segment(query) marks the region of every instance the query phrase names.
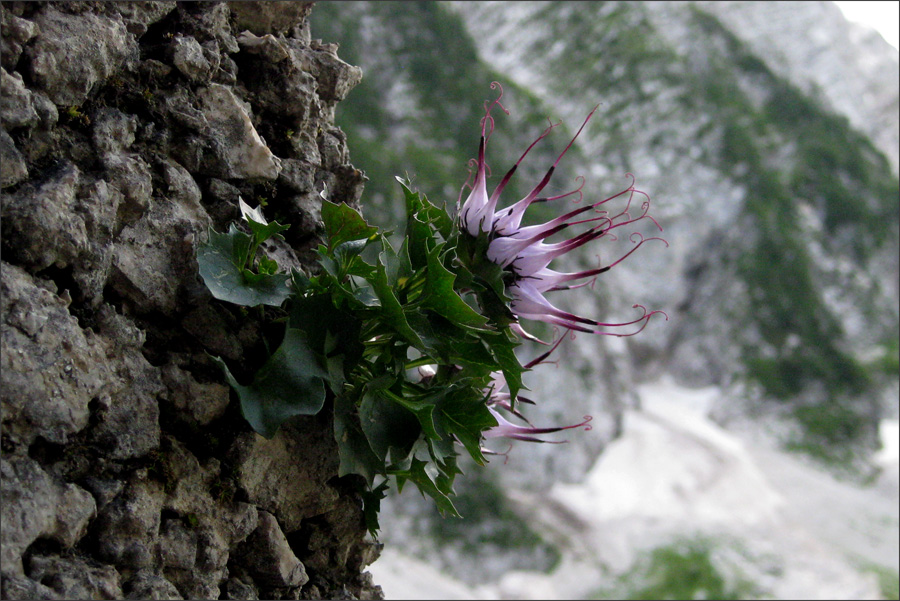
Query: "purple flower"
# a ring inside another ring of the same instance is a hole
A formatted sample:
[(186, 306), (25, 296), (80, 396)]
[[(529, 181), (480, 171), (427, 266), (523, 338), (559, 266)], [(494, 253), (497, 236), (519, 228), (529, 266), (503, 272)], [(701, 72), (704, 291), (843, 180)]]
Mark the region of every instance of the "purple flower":
[[(511, 406), (509, 393), (503, 392), (506, 382), (501, 372), (492, 373), (493, 379), (492, 384), (487, 391), (488, 397), (487, 401), (488, 409), (499, 424), (484, 431), (483, 436), (487, 439), (499, 437), (534, 442), (561, 444), (568, 441), (549, 441), (538, 438), (534, 435), (553, 433), (564, 430), (585, 426), (585, 430), (590, 430), (592, 426), (586, 425), (592, 420), (592, 416), (585, 416), (582, 422), (568, 426), (544, 428), (535, 427), (517, 410)], [(516, 425), (504, 418), (497, 408), (502, 408), (529, 424), (526, 426)], [(534, 404), (528, 399), (524, 398), (520, 395), (516, 401)], [(541, 357), (546, 357), (550, 353), (546, 353)], [(533, 361), (529, 366), (534, 365)]]
[(585, 426), (585, 430), (590, 430), (591, 426), (587, 425), (591, 420), (592, 416), (585, 416), (584, 421), (569, 426), (545, 428), (538, 428), (531, 426), (522, 426), (516, 425), (510, 422), (489, 405), (488, 409), (498, 422), (498, 426), (486, 430), (482, 435), (486, 438), (492, 438), (501, 437), (532, 442), (560, 444), (568, 441), (549, 441), (538, 438), (534, 435), (539, 434), (553, 433), (564, 430)]
[[(590, 430), (591, 426), (587, 424), (592, 420), (592, 416), (584, 416), (583, 421), (572, 425), (559, 427), (541, 428), (534, 427), (529, 420), (512, 405), (510, 393), (503, 391), (506, 386), (506, 381), (502, 372), (493, 372), (492, 381), (486, 392), (486, 402), (489, 410), (499, 424), (484, 431), (483, 436), (487, 439), (500, 437), (535, 442), (560, 444), (568, 441), (547, 441), (535, 436), (584, 426), (586, 430)], [(558, 338), (551, 348), (525, 365), (526, 370), (545, 362), (567, 336), (563, 335)], [(509, 421), (497, 409), (502, 409), (525, 422), (527, 426), (517, 425)], [(516, 401), (531, 404), (535, 403), (531, 400), (518, 394)]]
[[(551, 261), (588, 243), (606, 237), (615, 240), (615, 230), (647, 219), (661, 231), (661, 226), (649, 215), (650, 203), (646, 194), (635, 189), (633, 175), (631, 185), (617, 194), (582, 206), (540, 225), (521, 226), (522, 218), (530, 204), (552, 201), (578, 194), (582, 200), (583, 177), (578, 189), (554, 197), (544, 197), (540, 194), (549, 182), (558, 164), (584, 128), (598, 107), (591, 111), (573, 138), (537, 185), (523, 198), (507, 208), (497, 209), (500, 195), (529, 151), (558, 124), (551, 124), (525, 151), (489, 196), (487, 190), (486, 144), (495, 125), (490, 110), (496, 105), (507, 112), (500, 102), (502, 87), (498, 98), (485, 107), (486, 114), (482, 121), (482, 133), (471, 191), (458, 210), (459, 226), (473, 237), (488, 236), (487, 259), (505, 269), (509, 275), (507, 290), (512, 299), (510, 310), (519, 318), (539, 320), (572, 330), (604, 335), (631, 336), (641, 331), (652, 316), (663, 311), (649, 311), (642, 305), (632, 305), (642, 313), (634, 320), (617, 323), (605, 323), (578, 316), (555, 307), (543, 296), (548, 292), (580, 287), (592, 283), (595, 277), (618, 264), (649, 240), (660, 240), (668, 246), (667, 241), (657, 237), (645, 238), (636, 231), (628, 237), (635, 246), (619, 259), (603, 267), (568, 273), (558, 272), (548, 268)], [(581, 226), (582, 231), (563, 241), (547, 243), (548, 238), (575, 226)], [(635, 194), (644, 196), (639, 215), (633, 216), (630, 211)], [(636, 330), (624, 333), (602, 329), (639, 325)], [(622, 210), (610, 210), (605, 205), (615, 200), (625, 202)], [(514, 323), (513, 329), (524, 337), (535, 339)], [(490, 88), (501, 88), (495, 81)]]

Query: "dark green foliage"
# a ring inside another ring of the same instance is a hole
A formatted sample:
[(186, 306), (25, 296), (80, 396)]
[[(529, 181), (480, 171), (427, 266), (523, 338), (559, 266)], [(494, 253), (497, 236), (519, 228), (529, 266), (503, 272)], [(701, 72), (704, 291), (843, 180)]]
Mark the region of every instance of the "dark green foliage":
[(240, 385), (222, 360), (214, 357), (215, 362), (221, 367), (229, 383), (238, 394), (243, 415), (254, 430), (267, 438), (272, 438), (282, 422), (297, 415), (314, 415), (320, 411), (324, 403), (325, 395), (323, 381), (328, 375), (318, 364), (315, 357), (311, 352), (304, 332), (298, 329), (287, 328), (284, 339), (279, 347), (257, 373), (252, 384), (248, 386)]
[[(333, 397), (334, 431), (340, 458), (339, 475), (357, 474), (366, 480), (365, 512), (371, 531), (377, 530), (377, 513), (385, 480), (392, 475), (401, 489), (408, 480), (434, 499), (443, 514), (458, 515), (450, 499), (457, 468), (457, 446), (462, 446), (477, 464), (485, 464), (481, 446), (484, 431), (498, 424), (485, 403), (494, 372), (505, 374), (513, 400), (520, 387), (523, 369), (514, 353), (518, 340), (509, 330), (508, 308), (499, 321), (478, 302), (489, 294), (505, 298), (500, 272), (490, 273), (456, 251), (465, 237), (443, 207), (436, 206), (401, 181), (407, 212), (407, 233), (398, 251), (352, 207), (323, 202), (322, 212), (326, 241), (317, 250), (322, 271), (317, 275), (265, 273), (258, 277), (279, 278), (289, 295), (287, 323), (282, 343), (263, 364), (250, 385), (240, 385), (222, 359), (214, 358), (239, 398), (244, 417), (255, 431), (271, 439), (283, 422), (295, 416), (317, 414)], [(208, 287), (215, 292), (221, 287), (217, 272), (230, 274), (227, 300), (248, 305), (257, 303), (257, 282), (244, 276), (245, 265), (269, 266), (273, 261), (255, 255), (259, 245), (285, 228), (276, 224), (268, 225), (258, 209), (241, 206), (253, 236), (241, 233), (233, 226), (226, 236), (211, 232), (210, 240), (198, 249), (198, 263)], [(381, 250), (374, 265), (363, 259), (369, 246)], [(415, 371), (422, 365), (436, 366), (436, 372), (424, 378)]]
[(248, 261), (254, 260), (251, 254), (252, 237), (239, 231), (233, 224), (227, 234), (220, 234), (212, 230), (209, 231), (208, 243), (202, 246), (198, 251), (198, 262), (200, 266), (200, 274), (211, 293), (216, 299), (244, 306), (268, 305), (278, 307), (289, 297), (290, 291), (287, 285), (289, 275), (273, 273), (277, 268), (277, 264), (265, 258), (260, 262), (259, 271), (255, 273), (246, 267)]
[(886, 600), (896, 600), (900, 599), (900, 576), (898, 572), (887, 567), (872, 563), (866, 563), (860, 566), (862, 572), (873, 573), (877, 577), (882, 598)]
[(789, 443), (789, 448), (802, 451), (827, 463), (838, 465), (847, 465), (852, 459), (852, 445), (868, 432), (872, 421), (870, 416), (862, 415), (853, 409), (833, 401), (829, 401), (815, 406), (804, 406), (795, 408), (793, 414), (803, 430), (797, 438)]

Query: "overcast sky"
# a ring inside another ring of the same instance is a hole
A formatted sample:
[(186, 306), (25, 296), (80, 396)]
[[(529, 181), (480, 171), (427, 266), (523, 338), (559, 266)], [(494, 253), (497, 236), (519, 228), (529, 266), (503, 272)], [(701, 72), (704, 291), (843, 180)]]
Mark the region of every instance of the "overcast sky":
[(872, 1), (839, 1), (835, 2), (848, 19), (875, 28), (894, 48), (898, 48), (898, 41), (900, 25), (900, 0)]

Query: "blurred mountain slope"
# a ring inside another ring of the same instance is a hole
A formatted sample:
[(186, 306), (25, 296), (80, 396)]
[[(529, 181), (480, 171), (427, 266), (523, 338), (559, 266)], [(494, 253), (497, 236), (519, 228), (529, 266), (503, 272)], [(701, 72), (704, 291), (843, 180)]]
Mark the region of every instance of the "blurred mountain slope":
[[(341, 42), (341, 57), (364, 68), (364, 82), (338, 107), (337, 122), (347, 133), (353, 162), (369, 176), (363, 203), (368, 219), (402, 228), (402, 205), (394, 177), (408, 175), (433, 201), (455, 203), (477, 149), (484, 102), (497, 97), (489, 82), (500, 81), (509, 117), (495, 110), (496, 126), (486, 154), (495, 182), (551, 121), (560, 125), (528, 155), (500, 202), (513, 203), (537, 182), (594, 106), (600, 106), (553, 178), (550, 192), (571, 190), (576, 175), (585, 176), (585, 199), (600, 199), (625, 188), (634, 173), (637, 188), (647, 193), (670, 248), (651, 242), (588, 288), (551, 299), (566, 309), (611, 321), (629, 319), (634, 302), (669, 313), (669, 322), (655, 321), (639, 336), (625, 339), (581, 335), (560, 347), (558, 367), (525, 380), (538, 404), (526, 410), (535, 423), (570, 423), (584, 414), (594, 415), (593, 432), (571, 434), (568, 446), (516, 444), (507, 462), (495, 460), (479, 478), (473, 466), (457, 486), (467, 523), (462, 528), (445, 526), (428, 503), (406, 493), (385, 500), (385, 542), (425, 556), (470, 584), (495, 581), (511, 569), (551, 570), (554, 555), (495, 489), (527, 491), (540, 502), (554, 483), (581, 484), (605, 448), (622, 432), (625, 415), (642, 404), (638, 384), (670, 375), (683, 386), (720, 388), (709, 409), (717, 421), (735, 428), (764, 423), (788, 447), (850, 471), (867, 467), (882, 417), (897, 416), (900, 186), (897, 177), (897, 50), (848, 23), (830, 2), (343, 2), (318, 4), (311, 17), (313, 36)], [(614, 261), (631, 247), (625, 235), (617, 243), (556, 266), (562, 271)], [(541, 350), (524, 347), (526, 361)], [(540, 219), (559, 207), (543, 206)], [(544, 530), (538, 537), (557, 544)]]
[[(553, 180), (558, 192), (568, 189), (575, 174), (584, 174), (588, 199), (610, 194), (627, 185), (626, 173), (635, 173), (638, 188), (648, 193), (671, 248), (644, 248), (598, 281), (597, 293), (559, 300), (585, 314), (626, 319), (634, 302), (668, 311), (669, 324), (654, 323), (624, 349), (617, 342), (582, 336), (565, 350), (558, 375), (537, 385), (554, 391), (574, 373), (587, 382), (558, 393), (554, 408), (542, 410), (548, 417), (595, 412), (615, 415), (628, 401), (632, 381), (668, 371), (689, 384), (749, 384), (746, 396), (777, 401), (763, 406), (798, 419), (803, 447), (874, 441), (883, 390), (897, 378), (898, 218), (900, 195), (891, 143), (896, 141), (897, 51), (860, 34), (831, 3), (533, 2), (349, 2), (319, 4), (312, 18), (314, 35), (341, 41), (341, 55), (364, 69), (364, 80), (342, 106), (337, 120), (349, 135), (354, 161), (367, 172), (368, 216), (376, 221), (402, 223), (394, 176), (408, 173), (429, 197), (453, 204), (466, 177), (466, 161), (475, 155), (484, 101), (495, 97), (488, 83), (500, 80), (510, 116), (500, 115), (487, 154), (496, 179), (541, 132), (548, 116), (565, 124), (534, 149), (504, 196), (511, 202), (533, 185), (595, 103), (600, 108)], [(562, 475), (582, 474), (602, 445), (594, 444), (582, 461), (567, 462)], [(552, 451), (538, 451), (540, 458), (553, 464)], [(787, 22), (806, 35), (786, 35)], [(607, 263), (623, 251), (611, 250), (602, 257)], [(598, 258), (587, 255), (579, 262), (591, 266)], [(875, 140), (868, 132), (887, 131)]]

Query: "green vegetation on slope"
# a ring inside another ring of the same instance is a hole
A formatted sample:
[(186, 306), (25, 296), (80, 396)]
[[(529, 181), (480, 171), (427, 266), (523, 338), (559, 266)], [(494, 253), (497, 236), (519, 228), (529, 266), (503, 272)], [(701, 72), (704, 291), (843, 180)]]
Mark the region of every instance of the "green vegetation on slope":
[(472, 469), (467, 473), (465, 483), (461, 484), (453, 501), (464, 520), (432, 521), (430, 535), (439, 548), (448, 545), (460, 550), (465, 558), (454, 570), (457, 576), (476, 581), (479, 564), (498, 554), (506, 554), (514, 563), (511, 568), (549, 572), (557, 565), (561, 557), (558, 549), (541, 538), (526, 521), (513, 511), (504, 493), (485, 471)]
[(669, 545), (661, 546), (643, 554), (627, 572), (619, 577), (614, 590), (598, 592), (596, 598), (647, 599), (664, 599), (681, 600), (704, 599), (734, 600), (761, 596), (759, 589), (741, 575), (735, 566), (728, 566), (728, 574), (714, 560), (715, 546), (710, 540), (699, 538), (679, 540)]
[(866, 562), (860, 568), (862, 572), (873, 573), (877, 577), (880, 591), (882, 598), (886, 600), (900, 600), (900, 574), (896, 571), (880, 565)]
[[(847, 397), (858, 396), (871, 387), (871, 371), (841, 349), (844, 334), (837, 318), (825, 307), (799, 222), (799, 198), (809, 203), (823, 216), (826, 249), (863, 260), (897, 232), (900, 188), (885, 159), (866, 138), (853, 130), (846, 119), (829, 113), (790, 84), (772, 73), (712, 16), (696, 8), (693, 13), (703, 34), (724, 40), (728, 53), (701, 76), (698, 85), (707, 91), (707, 99), (718, 111), (718, 121), (724, 124), (720, 167), (747, 187), (745, 210), (755, 223), (753, 247), (742, 256), (737, 269), (751, 289), (752, 318), (775, 355), (763, 355), (757, 347), (744, 349), (749, 372), (772, 397), (786, 399), (799, 394), (810, 385), (823, 383), (827, 392), (821, 406), (799, 408), (793, 413), (805, 429), (804, 446), (839, 445), (857, 440), (864, 432), (867, 417), (848, 404)], [(739, 78), (752, 81), (755, 88), (766, 92), (767, 98), (760, 106), (754, 106), (740, 88)], [(787, 160), (773, 160), (786, 145), (796, 146)]]

